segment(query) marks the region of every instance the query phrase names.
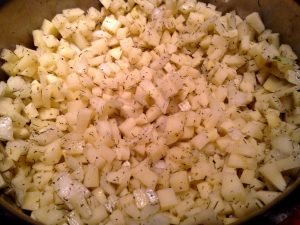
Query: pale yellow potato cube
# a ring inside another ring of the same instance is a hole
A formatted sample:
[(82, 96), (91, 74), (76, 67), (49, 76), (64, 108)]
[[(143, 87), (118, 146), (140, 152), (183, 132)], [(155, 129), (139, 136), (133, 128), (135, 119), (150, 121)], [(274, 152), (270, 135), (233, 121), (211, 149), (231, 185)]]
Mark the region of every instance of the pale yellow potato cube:
[(199, 150), (201, 150), (209, 141), (208, 134), (204, 131), (200, 133), (191, 140), (192, 145), (198, 149)]
[(255, 194), (259, 200), (260, 200), (266, 205), (268, 205), (269, 204), (281, 194), (280, 192), (270, 191), (259, 191), (255, 193)]
[(258, 13), (256, 12), (251, 13), (253, 14), (248, 15), (245, 19), (246, 22), (258, 33), (260, 33), (264, 31), (265, 29), (265, 27)]
[(156, 185), (158, 181), (158, 175), (151, 170), (145, 166), (141, 165), (139, 165), (133, 169), (132, 173), (133, 177), (134, 177), (144, 184), (147, 187), (151, 188), (155, 188)]
[(99, 172), (98, 167), (92, 164), (88, 164), (85, 173), (84, 181), (83, 183), (86, 187), (90, 188), (94, 188), (99, 186), (100, 184), (99, 177)]
[(112, 2), (112, 0), (100, 0), (101, 4), (106, 8), (104, 9), (108, 9), (110, 6)]
[(275, 164), (266, 164), (259, 168), (259, 172), (268, 180), (279, 190), (282, 191), (284, 191), (287, 185), (287, 184), (283, 177), (281, 173)]
[(201, 198), (206, 199), (207, 199), (212, 191), (212, 187), (211, 186), (208, 182), (204, 181), (202, 182), (197, 184), (197, 188)]
[(179, 192), (188, 191), (190, 187), (188, 177), (187, 171), (180, 171), (175, 173), (174, 173), (170, 175), (170, 185), (172, 189), (176, 192)]
[(54, 108), (50, 108), (46, 109), (47, 108), (42, 108), (41, 110), (40, 108), (38, 115), (39, 113), (39, 118), (42, 120), (51, 120), (56, 118), (59, 114), (60, 113), (58, 109)]
[(39, 207), (39, 203), (40, 195), (41, 193), (37, 191), (29, 191), (31, 192), (26, 192), (24, 196), (24, 199), (21, 205), (21, 208), (25, 210), (31, 210), (29, 211), (37, 210)]
[(115, 59), (117, 60), (121, 58), (122, 54), (122, 51), (120, 47), (116, 47), (116, 48), (111, 49), (108, 53)]
[(106, 30), (111, 33), (115, 34), (119, 28), (120, 28), (121, 24), (119, 21), (112, 17), (106, 17), (102, 23), (102, 27), (105, 31)]
[(110, 214), (110, 219), (114, 225), (125, 225), (125, 221), (123, 213), (118, 209), (114, 211), (113, 211), (111, 215)]
[(222, 182), (221, 193), (225, 200), (230, 201), (244, 201), (246, 198), (246, 192), (240, 180), (235, 171), (233, 172), (223, 172), (222, 177)]
[(165, 189), (161, 189), (157, 191), (158, 198), (159, 198), (160, 205), (162, 210), (167, 210), (172, 208), (176, 206), (178, 202), (177, 196), (172, 188), (167, 188)]

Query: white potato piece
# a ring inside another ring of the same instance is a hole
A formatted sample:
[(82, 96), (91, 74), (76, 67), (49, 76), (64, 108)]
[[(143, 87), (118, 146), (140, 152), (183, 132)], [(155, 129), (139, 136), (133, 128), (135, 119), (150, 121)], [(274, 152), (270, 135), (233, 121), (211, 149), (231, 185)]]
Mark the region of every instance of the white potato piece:
[(221, 193), (225, 200), (230, 201), (245, 201), (246, 196), (246, 192), (242, 184), (235, 171), (233, 172), (223, 172), (222, 180), (222, 184)]
[(157, 193), (159, 200), (160, 205), (162, 210), (166, 210), (171, 208), (177, 205), (178, 201), (178, 200), (173, 189), (172, 188), (169, 188), (165, 189), (161, 189), (157, 191)]
[(258, 33), (260, 33), (265, 30), (265, 27), (258, 13), (256, 12), (253, 13), (249, 15), (245, 18), (246, 22)]
[(267, 179), (278, 189), (281, 191), (282, 191), (286, 188), (287, 184), (278, 168), (277, 168), (275, 164), (266, 164), (259, 168), (259, 172)]
[(172, 189), (176, 192), (181, 192), (188, 191), (190, 187), (189, 186), (188, 176), (187, 171), (181, 171), (174, 173), (170, 175), (170, 185)]
[(268, 191), (258, 191), (256, 194), (257, 198), (262, 201), (266, 205), (270, 203), (276, 198), (280, 195), (280, 192)]
[(13, 140), (13, 128), (12, 119), (9, 117), (0, 117), (0, 140), (4, 141), (8, 141)]

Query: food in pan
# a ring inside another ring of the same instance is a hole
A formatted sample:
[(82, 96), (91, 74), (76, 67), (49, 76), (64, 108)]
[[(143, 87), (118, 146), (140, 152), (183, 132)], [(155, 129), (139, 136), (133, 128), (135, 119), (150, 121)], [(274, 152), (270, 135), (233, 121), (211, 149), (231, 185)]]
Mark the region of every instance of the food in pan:
[(33, 219), (45, 224), (157, 225), (178, 224), (184, 225), (209, 224), (229, 224), (250, 213), (267, 205), (283, 192), (296, 176), (300, 165), (299, 151), (300, 129), (300, 73), (296, 55), (288, 44), (280, 44), (278, 34), (266, 29), (258, 13), (254, 12), (243, 19), (234, 12), (223, 14), (212, 5), (194, 1), (172, 0), (100, 0), (104, 7), (98, 10), (92, 7), (86, 12), (78, 8), (65, 10), (50, 20), (45, 19), (40, 29), (32, 31), (35, 49), (30, 49), (19, 45), (13, 50), (4, 49), (0, 55), (5, 62), (1, 67), (9, 76), (7, 82), (0, 82), (0, 138), (2, 142), (0, 157), (0, 188), (10, 187), (14, 191), (17, 204), (24, 210), (28, 211)]

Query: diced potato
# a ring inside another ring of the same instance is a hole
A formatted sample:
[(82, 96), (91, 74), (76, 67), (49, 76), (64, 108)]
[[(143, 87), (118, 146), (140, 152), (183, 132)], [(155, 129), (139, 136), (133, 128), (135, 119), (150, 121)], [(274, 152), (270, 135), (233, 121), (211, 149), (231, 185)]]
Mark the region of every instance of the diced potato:
[(96, 198), (99, 202), (99, 203), (103, 204), (108, 201), (107, 200), (107, 199), (105, 194), (103, 190), (104, 189), (102, 189), (99, 187), (95, 188), (92, 192), (93, 196), (97, 197)]
[(23, 202), (22, 203), (22, 209), (27, 210), (32, 210), (30, 211), (37, 210), (39, 208), (39, 204), (40, 192), (36, 191), (31, 191), (33, 192), (26, 192), (24, 198)]
[(106, 17), (102, 23), (102, 28), (114, 34), (115, 34), (120, 27), (121, 25), (121, 23), (117, 20), (111, 17)]
[(24, 111), (30, 119), (35, 118), (39, 116), (39, 113), (36, 108), (34, 104), (33, 103), (29, 103), (24, 109)]
[(222, 184), (221, 193), (225, 200), (230, 201), (245, 201), (246, 196), (246, 192), (240, 180), (235, 171), (233, 172), (223, 172), (222, 180)]
[(271, 141), (271, 142), (273, 149), (275, 149), (281, 152), (281, 153), (289, 155), (293, 150), (294, 143), (292, 141), (289, 136), (285, 135), (279, 135), (281, 136), (274, 137)]
[(53, 205), (46, 205), (48, 206), (44, 206), (34, 211), (33, 211), (31, 216), (39, 222), (41, 223), (48, 224), (63, 223), (65, 219), (64, 217), (65, 213), (65, 211), (54, 208)]
[(171, 188), (167, 188), (165, 189), (161, 189), (157, 191), (157, 194), (159, 199), (160, 205), (162, 210), (167, 210), (176, 206), (178, 202), (178, 200), (173, 189)]
[(122, 166), (118, 171), (113, 171), (108, 173), (107, 176), (107, 181), (116, 184), (123, 184), (123, 185), (128, 183), (131, 175), (130, 169), (126, 166)]
[(197, 188), (201, 198), (206, 199), (207, 199), (212, 191), (212, 188), (210, 184), (209, 183), (204, 181), (205, 182), (202, 182), (198, 184), (197, 183)]
[(203, 132), (200, 133), (191, 140), (192, 145), (196, 147), (199, 150), (201, 150), (209, 141), (207, 133)]
[(196, 213), (190, 216), (184, 220), (179, 224), (184, 225), (189, 225), (202, 224), (213, 225), (217, 225), (222, 224), (220, 220), (217, 217), (215, 213), (212, 209), (205, 209), (203, 210), (202, 210), (198, 213)]
[(123, 213), (119, 210), (118, 209), (114, 211), (113, 211), (111, 215), (110, 216), (110, 220), (111, 220), (113, 224), (118, 225), (125, 225), (125, 221)]
[(13, 128), (12, 119), (9, 117), (0, 117), (0, 140), (3, 141), (8, 141), (13, 140)]
[(83, 183), (86, 187), (91, 188), (99, 186), (99, 171), (97, 167), (95, 165), (89, 164), (87, 167), (85, 174), (84, 182)]
[(204, 177), (208, 177), (213, 174), (213, 170), (210, 164), (204, 160), (203, 161), (199, 161), (199, 162), (192, 166), (191, 170), (191, 174), (190, 175), (193, 181), (194, 180), (202, 180), (206, 178)]
[(9, 159), (11, 159), (15, 161), (18, 161), (21, 155), (25, 155), (28, 151), (28, 149), (30, 146), (28, 142), (21, 140), (14, 140), (12, 141), (8, 141), (6, 144), (6, 151)]
[(258, 33), (260, 33), (264, 31), (265, 29), (265, 27), (258, 13), (256, 12), (253, 13), (249, 15), (245, 18), (246, 22)]
[(89, 218), (85, 220), (87, 224), (96, 225), (100, 223), (102, 222), (100, 221), (102, 221), (109, 216), (104, 206), (100, 205), (101, 206), (98, 206), (93, 209), (92, 210), (92, 214), (90, 218), (89, 216)]
[(181, 171), (171, 174), (170, 179), (170, 185), (172, 189), (176, 192), (180, 192), (187, 191), (189, 190), (189, 186), (188, 175), (186, 171)]
[(52, 35), (57, 36), (58, 32), (56, 28), (53, 23), (46, 19), (44, 19), (41, 29), (42, 30), (44, 34), (48, 35)]
[(42, 108), (41, 110), (40, 108), (38, 115), (39, 113), (39, 118), (42, 120), (48, 120), (55, 119), (59, 114), (59, 110), (55, 108), (51, 108), (47, 109)]
[(300, 121), (299, 68), (296, 55), (289, 45), (280, 45), (278, 34), (266, 29), (259, 14), (255, 11), (244, 20), (233, 12), (224, 14), (216, 10), (216, 6), (192, 0), (183, 1), (133, 0), (100, 0), (101, 10), (91, 7), (86, 12), (80, 8), (66, 9), (51, 20), (44, 19), (42, 27), (32, 32), (35, 51), (18, 44), (14, 51), (3, 49), (0, 56), (5, 62), (0, 68), (11, 77), (5, 82), (0, 82), (0, 140), (6, 144), (0, 147), (0, 188), (6, 188), (10, 182), (16, 196), (16, 200), (20, 207), (31, 212), (31, 217), (42, 224), (68, 224), (73, 225), (90, 224), (123, 225), (127, 224), (164, 225), (172, 224), (191, 225), (204, 224), (208, 225), (229, 224), (272, 202), (283, 191), (292, 180), (292, 176), (300, 166), (299, 151), (300, 132), (298, 128)]
[(117, 60), (121, 58), (122, 52), (121, 48), (120, 47), (116, 47), (118, 48), (111, 49), (109, 52), (110, 55)]
[(277, 167), (280, 172), (288, 170), (293, 169), (300, 167), (300, 160), (298, 158), (291, 156), (288, 157), (283, 159), (281, 159), (275, 162), (276, 167)]
[(266, 191), (258, 191), (256, 194), (257, 198), (260, 200), (266, 205), (270, 203), (276, 198), (280, 195), (280, 192)]
[(277, 165), (271, 164), (266, 164), (259, 168), (259, 172), (268, 180), (278, 189), (281, 191), (283, 191), (286, 187), (287, 186), (286, 182), (283, 177), (279, 170), (276, 166)]
[(149, 200), (146, 194), (145, 190), (141, 189), (137, 189), (133, 191), (133, 195), (136, 203), (137, 208), (141, 209), (145, 207), (149, 204)]
[(112, 2), (112, 0), (100, 0), (101, 4), (107, 9), (109, 8)]
[(256, 169), (257, 165), (256, 159), (250, 158), (248, 158), (244, 156), (236, 154), (230, 154), (229, 158), (227, 163), (229, 167), (237, 168), (250, 169)]
[(147, 187), (151, 188), (155, 188), (156, 185), (158, 180), (158, 176), (152, 171), (148, 168), (142, 165), (138, 165), (137, 167), (133, 169), (132, 174), (133, 176), (139, 180)]
[(166, 144), (171, 144), (177, 141), (181, 136), (183, 134), (185, 121), (186, 117), (185, 113), (176, 113), (178, 114), (173, 114), (173, 115), (168, 117), (167, 120), (165, 130), (164, 132), (166, 133)]

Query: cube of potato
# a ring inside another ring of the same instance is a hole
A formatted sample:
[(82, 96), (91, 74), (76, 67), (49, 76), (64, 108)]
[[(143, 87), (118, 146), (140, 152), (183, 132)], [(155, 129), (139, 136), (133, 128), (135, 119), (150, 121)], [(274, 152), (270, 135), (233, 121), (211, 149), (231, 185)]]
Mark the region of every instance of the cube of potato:
[(245, 57), (242, 56), (237, 54), (235, 55), (225, 55), (222, 61), (222, 63), (224, 63), (228, 65), (229, 67), (233, 67), (238, 68), (242, 66), (246, 63), (246, 61)]
[(112, 2), (112, 0), (100, 0), (101, 4), (106, 8), (104, 9), (108, 9), (110, 6)]
[(201, 150), (209, 141), (208, 135), (207, 133), (203, 131), (203, 132), (198, 133), (198, 135), (194, 137), (191, 141), (192, 145), (198, 149), (199, 150)]
[(245, 18), (245, 21), (258, 33), (260, 33), (264, 31), (265, 29), (265, 27), (261, 19), (259, 14), (256, 12), (254, 12), (252, 13)]
[(99, 146), (96, 151), (99, 151), (99, 155), (104, 159), (109, 162), (111, 162), (116, 158), (116, 154), (115, 151), (110, 148), (106, 146), (102, 145), (103, 146)]
[(101, 224), (101, 220), (102, 221), (109, 216), (106, 209), (103, 205), (100, 205), (92, 209), (92, 214), (86, 221), (85, 219), (86, 224), (97, 225), (97, 224)]
[(282, 89), (282, 86), (284, 86), (284, 84), (283, 80), (280, 79), (274, 76), (269, 76), (269, 77), (265, 82), (263, 86), (267, 91), (274, 92), (278, 91)]
[(33, 185), (40, 190), (44, 190), (46, 185), (47, 187), (48, 185), (48, 184), (51, 179), (53, 175), (53, 172), (49, 172), (43, 171), (42, 172), (38, 172), (33, 175)]
[(279, 190), (282, 191), (284, 191), (287, 185), (287, 184), (278, 168), (277, 168), (275, 164), (266, 164), (259, 168), (259, 172), (268, 180)]
[(44, 34), (48, 35), (52, 35), (56, 36), (58, 35), (58, 31), (54, 25), (53, 23), (46, 19), (44, 19), (41, 29), (42, 30)]
[(279, 127), (281, 123), (281, 120), (279, 116), (280, 116), (280, 111), (274, 109), (270, 109), (270, 108), (266, 110), (265, 116), (267, 120), (269, 126), (273, 128)]
[(99, 203), (103, 204), (107, 202), (107, 199), (105, 193), (103, 189), (99, 187), (95, 188), (92, 192), (93, 196), (99, 201)]
[(164, 133), (166, 134), (166, 144), (169, 144), (167, 145), (174, 143), (178, 140), (179, 140), (182, 135), (184, 130), (184, 126), (186, 117), (186, 114), (182, 112), (181, 112), (179, 113), (178, 113), (168, 116)]
[(15, 140), (11, 141), (8, 141), (6, 144), (6, 150), (7, 156), (10, 160), (11, 159), (15, 161), (18, 161), (21, 155), (25, 155), (27, 152), (30, 145), (29, 144), (29, 143), (23, 140)]
[(176, 205), (175, 210), (177, 212), (177, 216), (181, 217), (186, 214), (189, 210), (191, 210), (195, 204), (194, 200), (191, 198), (185, 198), (185, 199), (181, 201)]
[(223, 172), (222, 178), (222, 182), (221, 193), (225, 200), (230, 201), (244, 201), (246, 198), (246, 192), (240, 180), (235, 171), (233, 172)]
[(207, 199), (212, 191), (212, 187), (211, 186), (208, 182), (204, 181), (202, 182), (198, 184), (197, 183), (197, 188), (201, 198), (206, 199)]
[(171, 174), (170, 179), (170, 185), (172, 189), (176, 192), (181, 192), (190, 190), (189, 189), (189, 183), (187, 171), (181, 171)]
[(24, 196), (24, 199), (21, 205), (21, 208), (25, 210), (31, 210), (29, 211), (37, 210), (39, 208), (39, 204), (40, 194), (42, 194), (38, 191), (29, 191), (31, 192), (26, 192)]
[(158, 177), (156, 173), (155, 173), (151, 170), (145, 166), (143, 165), (139, 165), (133, 169), (132, 173), (133, 177), (134, 177), (137, 179), (147, 187), (152, 188), (154, 189), (158, 181)]
[(136, 120), (133, 118), (130, 118), (126, 119), (123, 123), (119, 125), (119, 129), (124, 135), (129, 136), (130, 136), (130, 132), (136, 125)]
[(117, 60), (121, 58), (122, 54), (122, 51), (120, 47), (116, 47), (116, 48), (111, 49), (108, 53), (115, 59)]
[(134, 198), (136, 203), (137, 208), (142, 209), (146, 207), (149, 203), (149, 200), (144, 189), (137, 189), (133, 191)]
[(289, 157), (282, 159), (279, 160), (275, 162), (276, 166), (280, 172), (292, 169), (299, 168), (300, 166), (300, 159), (296, 157), (290, 156)]
[(177, 205), (178, 201), (177, 197), (173, 189), (171, 188), (167, 188), (165, 189), (161, 189), (157, 191), (157, 194), (159, 199), (160, 205), (162, 210), (167, 210), (172, 208)]
[(110, 214), (110, 219), (114, 225), (125, 225), (125, 221), (123, 213), (118, 209), (114, 211), (113, 211), (111, 215)]
[(237, 168), (250, 169), (256, 169), (257, 165), (257, 162), (255, 158), (248, 158), (244, 156), (237, 154), (233, 154), (235, 153), (231, 154), (230, 155), (227, 163), (229, 167)]
[(0, 54), (0, 58), (8, 62), (15, 62), (19, 59), (18, 58), (11, 50), (7, 49), (3, 49)]
[(39, 118), (42, 120), (51, 120), (56, 118), (59, 114), (59, 110), (56, 108), (43, 108), (39, 110)]
[(87, 128), (88, 126), (89, 128), (90, 120), (92, 119), (92, 115), (93, 111), (89, 108), (82, 108), (84, 109), (80, 109), (77, 116), (77, 130), (80, 132), (84, 132)]
[(121, 24), (119, 21), (114, 18), (110, 17), (106, 17), (102, 23), (102, 27), (105, 31), (106, 30), (111, 33), (115, 34), (119, 28), (120, 28)]
[(277, 150), (284, 154), (289, 155), (292, 153), (294, 144), (290, 137), (288, 135), (282, 134), (282, 135), (272, 138), (271, 141), (272, 148)]
[(168, 149), (166, 145), (158, 143), (151, 143), (146, 147), (146, 151), (153, 163), (159, 160), (165, 156), (167, 152)]
[(268, 205), (270, 203), (281, 194), (280, 192), (268, 191), (259, 191), (255, 193), (255, 194), (259, 200), (260, 200), (266, 205)]
[(13, 140), (13, 128), (12, 119), (9, 117), (0, 117), (0, 140), (4, 141), (8, 141)]
[(53, 141), (49, 144), (43, 147), (45, 148), (42, 158), (41, 156), (41, 159), (45, 165), (52, 165), (57, 164), (60, 160), (62, 156), (61, 144), (61, 140), (60, 139), (56, 139), (58, 140)]
[(116, 171), (112, 171), (108, 172), (106, 178), (108, 182), (116, 184), (123, 185), (128, 183), (131, 176), (130, 168), (126, 166), (123, 165), (120, 169)]
[(86, 187), (90, 188), (94, 188), (99, 186), (100, 182), (99, 181), (99, 172), (98, 168), (94, 165), (92, 164), (88, 164), (85, 173), (84, 181), (83, 183)]
[(39, 113), (33, 103), (29, 103), (29, 104), (25, 106), (24, 111), (26, 114), (28, 118), (33, 119), (31, 118), (35, 118), (40, 115), (39, 114)]
[(206, 178), (204, 177), (208, 177), (213, 174), (213, 169), (211, 165), (207, 162), (203, 160), (204, 161), (200, 161), (196, 164), (192, 166), (191, 171), (191, 178), (194, 180), (202, 180)]
[(59, 43), (59, 40), (53, 35), (46, 35), (42, 36), (42, 39), (45, 44), (48, 48), (54, 48), (58, 47)]

